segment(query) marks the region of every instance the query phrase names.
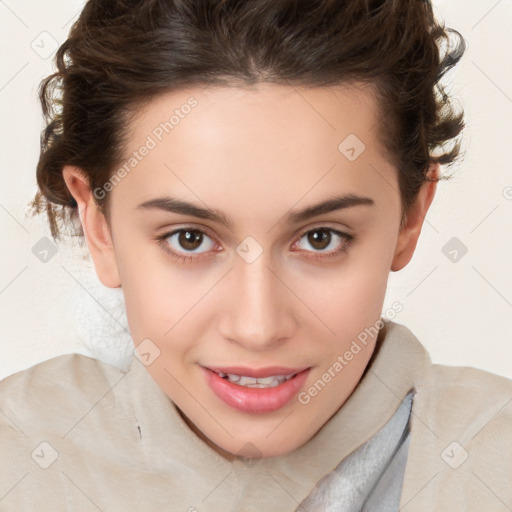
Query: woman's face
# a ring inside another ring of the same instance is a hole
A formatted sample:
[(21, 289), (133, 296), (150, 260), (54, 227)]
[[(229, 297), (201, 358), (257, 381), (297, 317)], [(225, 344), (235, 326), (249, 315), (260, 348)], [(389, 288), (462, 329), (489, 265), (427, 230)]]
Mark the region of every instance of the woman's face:
[[(141, 347), (148, 372), (179, 409), (187, 424), (223, 456), (252, 454), (266, 457), (290, 452), (310, 439), (346, 401), (360, 379), (374, 346), (389, 272), (403, 267), (412, 256), (424, 215), (433, 196), (435, 184), (424, 185), (416, 211), (400, 233), (401, 209), (396, 170), (389, 164), (379, 143), (376, 107), (370, 91), (347, 86), (308, 89), (262, 84), (249, 88), (220, 86), (196, 87), (165, 94), (148, 104), (132, 126), (124, 170), (111, 180), (111, 233), (107, 231), (90, 193), (72, 168), (65, 167), (65, 180), (78, 202), (87, 242), (99, 279), (108, 287), (122, 286), (133, 344)], [(301, 372), (287, 381), (266, 379), (260, 388), (251, 387), (255, 380), (228, 381), (211, 368), (234, 375), (287, 376)]]

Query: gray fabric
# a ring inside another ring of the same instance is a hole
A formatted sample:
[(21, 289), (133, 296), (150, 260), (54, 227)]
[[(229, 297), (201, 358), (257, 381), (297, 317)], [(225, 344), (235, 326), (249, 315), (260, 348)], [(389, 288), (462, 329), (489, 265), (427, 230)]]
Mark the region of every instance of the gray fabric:
[(348, 456), (331, 472), (321, 479), (307, 498), (302, 502), (297, 512), (394, 512), (398, 510), (410, 436), (408, 427), (414, 391), (410, 391), (406, 396), (391, 419), (372, 437)]
[(409, 446), (411, 438), (410, 432), (407, 432), (407, 436), (400, 446), (392, 460), (379, 480), (376, 487), (363, 507), (362, 512), (393, 512), (398, 511)]

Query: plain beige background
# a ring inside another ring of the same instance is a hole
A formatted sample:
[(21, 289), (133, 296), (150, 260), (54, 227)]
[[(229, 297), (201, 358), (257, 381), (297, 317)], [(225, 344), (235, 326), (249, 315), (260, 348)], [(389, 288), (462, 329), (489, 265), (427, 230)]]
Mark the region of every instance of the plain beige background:
[[(452, 181), (441, 182), (421, 235), (416, 253), (408, 267), (390, 277), (384, 311), (398, 300), (404, 309), (393, 319), (409, 327), (429, 351), (434, 362), (451, 365), (479, 367), (512, 379), (512, 167), (508, 153), (512, 142), (512, 34), (512, 2), (508, 0), (436, 0), (434, 4), (436, 15), (465, 36), (468, 47), (462, 61), (446, 77), (449, 89), (465, 110), (467, 125), (463, 139), (464, 161), (443, 173), (454, 174)], [(53, 246), (44, 237), (51, 239), (44, 215), (32, 219), (25, 217), (26, 205), (35, 192), (35, 170), (39, 153), (39, 137), (43, 122), (37, 95), (39, 81), (54, 70), (53, 57), (55, 50), (66, 38), (72, 22), (82, 9), (83, 1), (55, 0), (40, 2), (25, 0), (0, 0), (0, 33), (2, 53), (0, 76), (0, 222), (3, 248), (0, 272), (0, 378), (60, 354), (72, 352), (91, 353), (90, 340), (83, 342), (89, 321), (105, 321), (105, 330), (92, 333), (92, 339), (115, 337), (120, 347), (127, 341), (122, 312), (115, 309), (119, 302), (119, 291), (98, 288), (91, 262), (82, 260), (80, 248)], [(90, 308), (79, 322), (73, 308), (77, 298), (97, 308), (98, 315)], [(45, 257), (41, 259), (41, 250), (49, 250)]]

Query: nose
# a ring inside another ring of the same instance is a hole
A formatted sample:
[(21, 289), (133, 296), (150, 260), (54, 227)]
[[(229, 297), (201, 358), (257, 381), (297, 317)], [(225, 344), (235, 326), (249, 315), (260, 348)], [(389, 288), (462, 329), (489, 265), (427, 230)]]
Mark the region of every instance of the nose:
[(220, 325), (221, 335), (232, 342), (238, 344), (251, 351), (266, 351), (270, 350), (292, 336), (296, 323), (293, 313), (294, 303), (293, 293), (289, 290), (283, 282), (283, 278), (276, 273), (270, 266), (265, 251), (254, 262), (248, 263), (240, 258), (235, 264), (235, 268), (230, 272), (225, 284), (225, 292), (229, 298), (225, 303), (225, 307)]

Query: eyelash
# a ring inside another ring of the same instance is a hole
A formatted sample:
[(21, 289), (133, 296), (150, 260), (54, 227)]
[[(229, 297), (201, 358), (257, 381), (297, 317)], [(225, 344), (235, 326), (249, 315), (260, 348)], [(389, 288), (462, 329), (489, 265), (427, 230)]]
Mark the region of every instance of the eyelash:
[[(173, 231), (158, 235), (153, 238), (163, 249), (166, 252), (180, 263), (188, 263), (192, 260), (202, 259), (208, 253), (202, 253), (196, 256), (191, 256), (179, 254), (172, 250), (167, 243), (168, 238), (175, 234), (186, 231), (194, 231), (211, 238), (205, 231), (191, 226), (187, 226)], [(356, 236), (335, 229), (324, 226), (314, 228), (306, 230), (299, 235), (297, 241), (309, 233), (317, 231), (328, 231), (342, 238), (342, 243), (341, 248), (339, 248), (326, 254), (322, 253), (309, 257), (315, 260), (326, 260), (337, 256), (342, 253), (347, 253)]]

